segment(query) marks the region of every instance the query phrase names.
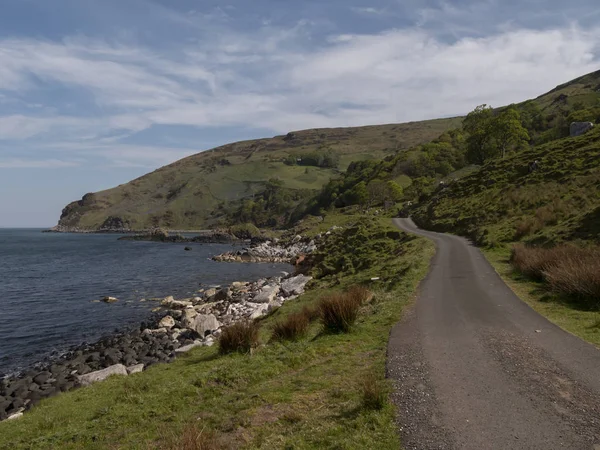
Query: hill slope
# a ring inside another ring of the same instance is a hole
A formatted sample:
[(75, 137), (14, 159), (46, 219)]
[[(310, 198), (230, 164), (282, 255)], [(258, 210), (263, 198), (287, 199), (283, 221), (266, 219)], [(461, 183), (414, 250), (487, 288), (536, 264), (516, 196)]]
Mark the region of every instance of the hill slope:
[[(581, 240), (590, 241), (599, 240), (600, 224), (600, 129), (597, 127), (583, 136), (562, 139), (517, 153), (505, 159), (493, 160), (478, 170), (441, 188), (411, 213), (416, 221), (425, 228), (440, 231), (450, 231), (477, 238), (480, 244), (492, 245), (522, 240), (533, 243), (553, 244), (563, 241)], [(539, 169), (530, 172), (529, 165), (534, 161), (538, 161)]]
[[(269, 179), (275, 177), (281, 179), (284, 188), (309, 195), (319, 189), (354, 160), (377, 159), (434, 139), (445, 131), (461, 125), (460, 117), (419, 122), (350, 128), (305, 130), (271, 138), (234, 143), (188, 157), (116, 188), (84, 196), (82, 200), (71, 203), (64, 209), (59, 223), (60, 227), (94, 230), (104, 227), (143, 229), (159, 226), (175, 229), (196, 229), (210, 226), (226, 213), (232, 202), (252, 195), (262, 190)], [(315, 156), (335, 155), (336, 163), (317, 166), (290, 164), (299, 159)]]
[[(261, 205), (262, 211), (269, 210), (288, 211), (301, 201), (312, 197), (333, 178), (337, 177), (353, 161), (375, 160), (407, 150), (414, 150), (404, 159), (417, 160), (426, 149), (416, 146), (433, 141), (445, 132), (460, 127), (462, 117), (427, 121), (364, 127), (306, 130), (272, 138), (234, 143), (188, 157), (121, 186), (93, 194), (86, 194), (83, 198), (68, 205), (63, 211), (58, 228), (93, 230), (108, 228), (145, 229), (158, 226), (174, 229), (193, 229), (204, 228), (228, 221), (233, 211), (240, 207), (241, 200), (263, 195), (269, 179), (276, 178), (282, 183), (276, 187), (285, 192), (286, 202), (265, 200)], [(580, 77), (559, 86), (546, 94), (517, 105), (527, 117), (532, 142), (535, 146), (568, 136), (569, 122), (574, 121), (600, 121), (600, 71)], [(428, 158), (447, 159), (444, 148), (438, 146), (429, 153)], [(400, 174), (399, 183), (407, 186), (412, 182), (406, 175)], [(256, 215), (251, 214), (241, 221), (253, 220)]]

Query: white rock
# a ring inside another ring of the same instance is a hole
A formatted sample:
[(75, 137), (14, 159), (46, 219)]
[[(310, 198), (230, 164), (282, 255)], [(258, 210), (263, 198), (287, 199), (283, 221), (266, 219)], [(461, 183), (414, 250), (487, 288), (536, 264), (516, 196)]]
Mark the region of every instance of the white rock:
[(251, 320), (256, 319), (262, 317), (267, 314), (269, 309), (269, 305), (261, 303), (262, 304), (256, 304), (256, 306), (252, 311), (252, 312), (249, 317)]
[(161, 305), (164, 306), (174, 309), (182, 309), (192, 305), (192, 302), (186, 301), (180, 301), (174, 300), (173, 296), (169, 296), (162, 300)]
[(142, 372), (144, 368), (144, 364), (138, 364), (133, 366), (127, 367), (127, 373), (131, 375), (131, 374), (138, 373)]
[(177, 354), (181, 354), (186, 353), (193, 349), (194, 348), (199, 347), (204, 345), (204, 343), (200, 341), (195, 341), (194, 343), (175, 349), (175, 353)]
[(18, 411), (8, 416), (6, 420), (16, 420), (22, 418), (24, 414), (23, 415), (23, 410), (21, 407)]
[(184, 327), (189, 328), (193, 325), (193, 321), (194, 319), (198, 314), (195, 309), (194, 309), (187, 308), (183, 310), (182, 319), (182, 323)]
[(286, 296), (299, 295), (303, 293), (307, 283), (312, 280), (312, 277), (302, 275), (297, 276), (284, 281), (281, 286), (281, 289)]
[(107, 296), (103, 298), (102, 301), (106, 303), (114, 303), (118, 301), (118, 299), (114, 297)]
[(191, 328), (197, 332), (200, 336), (204, 337), (208, 333), (218, 329), (221, 326), (215, 315), (211, 314), (206, 315), (200, 314), (194, 318)]
[(163, 334), (167, 333), (167, 329), (165, 328), (159, 328), (157, 329), (146, 329), (141, 333), (146, 335), (148, 334), (152, 335), (159, 334)]
[(274, 285), (276, 286), (264, 286), (254, 298), (253, 301), (255, 303), (268, 303), (275, 299), (280, 290), (280, 286)]
[(217, 289), (213, 288), (206, 290), (204, 294), (206, 299), (207, 298), (214, 296), (217, 292)]
[(126, 376), (128, 375), (127, 368), (121, 364), (117, 364), (98, 371), (93, 372), (83, 375), (78, 376), (79, 383), (83, 386), (87, 386), (96, 382), (102, 381), (109, 377), (113, 375), (119, 375)]
[(173, 317), (169, 316), (164, 316), (160, 321), (158, 325), (162, 328), (170, 329), (174, 327), (175, 325), (175, 321)]

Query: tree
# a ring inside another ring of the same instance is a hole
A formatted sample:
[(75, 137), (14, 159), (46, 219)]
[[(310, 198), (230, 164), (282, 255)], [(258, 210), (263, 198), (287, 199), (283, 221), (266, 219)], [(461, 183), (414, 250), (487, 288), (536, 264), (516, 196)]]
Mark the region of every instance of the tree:
[(473, 111), (467, 115), (463, 122), (463, 130), (469, 134), (466, 140), (467, 148), (467, 158), (471, 163), (478, 164), (482, 164), (487, 160), (494, 156), (497, 150), (493, 144), (493, 135), (492, 131), (493, 121), (493, 114), (490, 106), (484, 104), (479, 106)]
[(393, 181), (389, 181), (388, 180), (387, 185), (389, 196), (388, 200), (395, 202), (397, 202), (401, 200), (403, 196), (403, 188), (395, 182)]
[(528, 133), (522, 124), (519, 111), (514, 108), (508, 108), (492, 120), (492, 133), (503, 159), (509, 150), (517, 148), (527, 143), (530, 138)]

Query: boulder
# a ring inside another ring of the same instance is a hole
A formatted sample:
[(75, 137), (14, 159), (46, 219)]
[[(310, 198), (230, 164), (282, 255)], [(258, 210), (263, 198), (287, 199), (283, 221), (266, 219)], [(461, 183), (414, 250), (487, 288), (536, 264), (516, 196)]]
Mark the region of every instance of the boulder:
[(175, 325), (175, 319), (168, 315), (161, 319), (158, 325), (161, 328), (170, 329), (174, 327)]
[(212, 297), (212, 296), (216, 295), (218, 289), (212, 288), (207, 290), (204, 293), (205, 297), (208, 298)]
[(268, 285), (263, 287), (254, 298), (253, 301), (255, 303), (268, 303), (274, 300), (279, 292), (281, 287), (277, 286), (272, 286)]
[(191, 329), (197, 332), (200, 336), (205, 337), (209, 333), (220, 328), (221, 325), (217, 319), (214, 314), (203, 315), (205, 314), (198, 314), (194, 319)]
[(197, 341), (193, 343), (188, 345), (183, 346), (177, 349), (175, 349), (175, 353), (177, 354), (181, 354), (186, 353), (193, 349), (194, 348), (199, 347), (204, 345), (203, 342)]
[(248, 315), (249, 319), (253, 320), (264, 316), (268, 313), (269, 309), (269, 304), (262, 303), (258, 304), (252, 304), (250, 303), (248, 304), (253, 310), (249, 316)]
[(173, 298), (173, 296), (169, 296), (167, 297), (161, 301), (161, 305), (167, 307), (174, 309), (182, 309), (192, 305), (192, 302), (186, 301), (178, 301)]
[(127, 372), (129, 375), (142, 372), (144, 368), (144, 364), (138, 364), (126, 368)]
[(184, 327), (188, 328), (192, 328), (194, 318), (199, 314), (197, 313), (195, 309), (191, 308), (187, 308), (182, 311), (182, 316), (181, 320)]
[(210, 302), (215, 302), (227, 300), (231, 299), (231, 292), (227, 289), (221, 289), (212, 296), (209, 299)]
[(239, 290), (244, 289), (247, 285), (247, 283), (245, 282), (234, 282), (231, 284), (231, 288), (235, 290)]
[(105, 380), (107, 378), (113, 375), (117, 375), (128, 376), (127, 368), (121, 364), (117, 364), (101, 370), (78, 376), (77, 378), (79, 382), (82, 386), (87, 386), (94, 383)]
[(114, 303), (118, 301), (118, 299), (114, 297), (108, 296), (106, 296), (102, 298), (102, 301), (106, 303)]
[(312, 277), (303, 275), (299, 275), (297, 276), (286, 280), (281, 284), (281, 289), (286, 296), (301, 295), (304, 291), (305, 287), (308, 282), (312, 280)]
[(19, 411), (14, 413), (8, 416), (9, 417), (5, 420), (14, 420), (19, 419), (23, 417), (23, 411), (21, 410)]
[(570, 136), (573, 137), (579, 136), (584, 134), (595, 126), (592, 122), (573, 122), (570, 126)]

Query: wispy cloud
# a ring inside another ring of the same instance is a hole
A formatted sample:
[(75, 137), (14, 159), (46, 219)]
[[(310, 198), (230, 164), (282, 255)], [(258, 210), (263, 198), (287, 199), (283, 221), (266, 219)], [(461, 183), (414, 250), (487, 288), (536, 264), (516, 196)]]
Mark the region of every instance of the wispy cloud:
[[(3, 102), (20, 99), (38, 107), (0, 115), (0, 141), (19, 142), (22, 147), (60, 149), (65, 152), (100, 155), (114, 164), (148, 167), (166, 162), (196, 150), (160, 149), (154, 142), (140, 138), (146, 129), (173, 125), (206, 129), (225, 126), (272, 130), (275, 134), (303, 128), (345, 126), (416, 120), (465, 113), (481, 102), (500, 105), (533, 97), (560, 83), (597, 68), (600, 29), (582, 29), (575, 24), (545, 30), (509, 29), (482, 37), (477, 35), (445, 40), (419, 25), (366, 34), (341, 33), (330, 35), (315, 46), (314, 23), (300, 20), (294, 27), (265, 26), (255, 30), (243, 32), (226, 28), (211, 41), (189, 42), (172, 52), (113, 41), (73, 37), (58, 41), (27, 39), (0, 39), (0, 93)], [(440, 13), (452, 18), (456, 10), (444, 2), (441, 10), (422, 10), (423, 20), (438, 20)], [(54, 99), (50, 104), (30, 101), (41, 91)], [(206, 148), (200, 131), (198, 135), (197, 150)], [(367, 6), (363, 12), (374, 14), (380, 10)], [(133, 139), (137, 147), (127, 147), (124, 141)], [(135, 157), (121, 157), (122, 151)], [(183, 18), (192, 21), (194, 13)], [(72, 102), (85, 102), (73, 107)]]
[(374, 16), (382, 15), (386, 13), (386, 9), (382, 8), (366, 7), (351, 7), (352, 11), (358, 14), (365, 15), (376, 15)]
[(80, 165), (80, 162), (58, 160), (54, 159), (41, 160), (29, 159), (0, 159), (0, 169), (53, 169), (71, 167), (76, 167)]

